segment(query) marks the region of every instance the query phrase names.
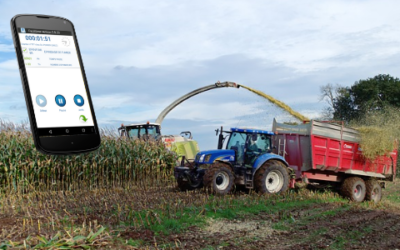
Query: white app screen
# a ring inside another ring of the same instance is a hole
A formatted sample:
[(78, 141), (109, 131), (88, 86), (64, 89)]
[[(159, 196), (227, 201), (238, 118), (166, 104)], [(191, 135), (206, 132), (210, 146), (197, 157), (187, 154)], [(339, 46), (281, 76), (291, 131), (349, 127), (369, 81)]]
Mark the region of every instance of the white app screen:
[(93, 120), (86, 92), (85, 86), (75, 45), (72, 35), (63, 35), (67, 32), (50, 31), (55, 34), (18, 33), (21, 42), (22, 54), (26, 69), (29, 85), (31, 95), (38, 128), (76, 127), (89, 126), (94, 126)]

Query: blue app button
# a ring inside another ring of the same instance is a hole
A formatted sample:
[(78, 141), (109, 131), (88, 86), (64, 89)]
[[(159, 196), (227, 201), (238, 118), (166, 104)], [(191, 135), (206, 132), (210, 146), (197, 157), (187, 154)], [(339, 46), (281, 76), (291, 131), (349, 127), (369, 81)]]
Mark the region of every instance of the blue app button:
[(80, 107), (84, 105), (84, 100), (82, 96), (80, 95), (75, 95), (74, 97), (74, 101), (76, 105)]
[(65, 106), (66, 102), (65, 98), (63, 98), (65, 97), (61, 95), (57, 95), (55, 98), (55, 101), (58, 106), (63, 107)]
[(39, 105), (41, 107), (45, 107), (47, 105), (47, 101), (45, 97), (43, 95), (39, 95), (36, 97), (36, 101), (37, 105)]

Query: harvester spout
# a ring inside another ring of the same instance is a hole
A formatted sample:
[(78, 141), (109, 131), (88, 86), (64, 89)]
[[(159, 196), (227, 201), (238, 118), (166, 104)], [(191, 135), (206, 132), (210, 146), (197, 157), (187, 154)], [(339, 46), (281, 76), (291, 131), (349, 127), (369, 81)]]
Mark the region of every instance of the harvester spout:
[(214, 84), (203, 87), (195, 90), (184, 95), (176, 100), (161, 112), (155, 122), (161, 124), (166, 115), (173, 109), (178, 105), (184, 101), (198, 94), (209, 90), (214, 89), (225, 87), (230, 87), (237, 88), (241, 87), (237, 83), (228, 81), (220, 82), (219, 81)]
[(219, 81), (215, 83), (215, 86), (218, 87), (230, 87), (239, 88), (240, 86), (240, 85), (234, 82), (227, 81), (221, 82)]

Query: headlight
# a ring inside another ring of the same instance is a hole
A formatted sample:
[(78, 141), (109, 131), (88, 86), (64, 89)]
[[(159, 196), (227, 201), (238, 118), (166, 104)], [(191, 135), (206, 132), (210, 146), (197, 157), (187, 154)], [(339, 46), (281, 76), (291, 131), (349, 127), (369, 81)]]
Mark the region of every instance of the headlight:
[(205, 154), (202, 154), (199, 160), (199, 162), (203, 162), (205, 157)]
[(210, 160), (211, 156), (211, 154), (209, 154), (205, 157), (204, 162), (208, 162)]

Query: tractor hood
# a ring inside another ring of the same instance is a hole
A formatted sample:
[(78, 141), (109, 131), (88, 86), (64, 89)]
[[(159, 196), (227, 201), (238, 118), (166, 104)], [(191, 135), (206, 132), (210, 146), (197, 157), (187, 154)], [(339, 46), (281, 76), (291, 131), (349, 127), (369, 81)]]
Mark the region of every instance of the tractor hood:
[(232, 162), (235, 161), (235, 151), (233, 150), (205, 150), (207, 151), (202, 151), (197, 154), (195, 159), (195, 163), (204, 164), (210, 164), (217, 160), (224, 161)]

